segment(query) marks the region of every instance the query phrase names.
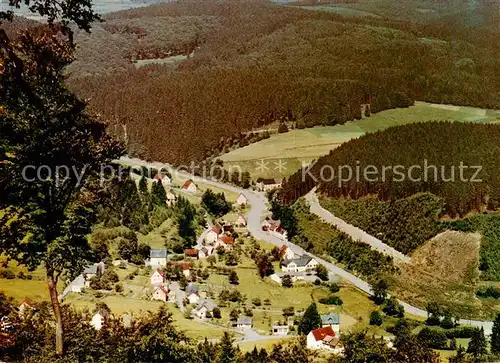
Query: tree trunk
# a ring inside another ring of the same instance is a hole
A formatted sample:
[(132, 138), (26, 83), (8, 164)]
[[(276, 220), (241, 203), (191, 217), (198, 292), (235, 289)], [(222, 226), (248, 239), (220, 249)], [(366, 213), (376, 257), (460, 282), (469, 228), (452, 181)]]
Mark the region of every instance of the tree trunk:
[(63, 336), (63, 327), (62, 316), (59, 302), (58, 298), (57, 285), (57, 278), (55, 278), (53, 272), (47, 272), (47, 276), (48, 286), (52, 307), (54, 314), (56, 322), (56, 354), (60, 355), (64, 355)]

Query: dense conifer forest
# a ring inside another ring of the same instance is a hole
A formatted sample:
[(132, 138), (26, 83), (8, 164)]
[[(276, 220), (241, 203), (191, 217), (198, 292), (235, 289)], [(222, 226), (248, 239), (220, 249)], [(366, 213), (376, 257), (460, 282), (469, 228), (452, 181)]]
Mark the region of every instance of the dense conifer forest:
[[(219, 154), (236, 145), (243, 146), (256, 140), (242, 136), (243, 132), (280, 120), (297, 122), (308, 127), (320, 124), (333, 125), (362, 117), (361, 104), (370, 104), (370, 113), (392, 108), (409, 106), (416, 100), (500, 109), (500, 76), (499, 45), (493, 28), (467, 28), (454, 18), (445, 18), (424, 25), (380, 17), (346, 18), (337, 14), (276, 5), (261, 1), (206, 1), (185, 0), (174, 3), (158, 5), (110, 14), (104, 23), (95, 25), (92, 35), (76, 34), (79, 49), (70, 70), (70, 84), (82, 97), (89, 98), (91, 107), (111, 122), (110, 129), (127, 140), (130, 151), (142, 157), (180, 164)], [(162, 58), (162, 64), (139, 65), (133, 62)]]
[[(440, 214), (452, 217), (463, 216), (471, 211), (494, 210), (500, 206), (499, 161), (499, 146), (497, 141), (500, 136), (500, 126), (493, 124), (482, 124), (439, 122), (429, 122), (393, 127), (380, 132), (372, 133), (346, 143), (318, 160), (311, 168), (309, 173), (299, 171), (290, 177), (284, 187), (282, 198), (289, 202), (306, 193), (319, 182), (319, 189), (324, 195), (334, 197), (347, 197), (355, 199), (369, 195), (375, 195), (382, 201), (393, 201), (421, 192), (430, 192), (444, 199), (444, 206)], [(349, 180), (339, 180), (339, 167), (349, 167), (352, 171), (352, 177), (348, 178), (348, 173), (345, 168), (342, 177)], [(364, 178), (364, 171), (375, 168), (376, 173)], [(324, 171), (324, 182), (320, 182), (322, 167)], [(460, 169), (461, 163), (464, 168), (461, 176)], [(330, 169), (336, 174), (331, 177)]]

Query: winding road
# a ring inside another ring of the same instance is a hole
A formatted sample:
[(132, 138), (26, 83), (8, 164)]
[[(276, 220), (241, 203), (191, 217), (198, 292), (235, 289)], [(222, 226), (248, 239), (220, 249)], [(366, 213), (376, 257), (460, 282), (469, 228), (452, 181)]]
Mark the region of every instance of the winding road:
[[(215, 180), (203, 178), (180, 171), (175, 171), (179, 177), (191, 178), (195, 182), (199, 182), (236, 193), (242, 193), (248, 200), (251, 208), (247, 214), (247, 228), (255, 238), (264, 240), (276, 246), (281, 247), (284, 243), (281, 239), (271, 234), (267, 233), (261, 229), (261, 216), (269, 214), (267, 200), (264, 193), (249, 190), (226, 184)], [(371, 240), (369, 244), (385, 253), (392, 253), (391, 250), (396, 252), (394, 256), (402, 255), (401, 253), (384, 244), (379, 240), (356, 227), (350, 225), (341, 219), (334, 216), (320, 206), (313, 190), (307, 197), (311, 207), (311, 212), (317, 215), (322, 219), (334, 224), (342, 226), (344, 232), (348, 234), (356, 240)], [(371, 285), (347, 271), (333, 264), (307, 252), (300, 247), (289, 242), (285, 242), (295, 252), (314, 257), (319, 263), (324, 265), (331, 272), (338, 275), (366, 293), (371, 294), (372, 290)], [(461, 319), (459, 324), (480, 327), (485, 329), (485, 334), (490, 335), (493, 326), (493, 322), (478, 321), (465, 319)], [(167, 166), (163, 163), (151, 163), (138, 159), (123, 158), (119, 161), (129, 165), (144, 166), (159, 168)], [(419, 317), (427, 317), (427, 312), (424, 310), (400, 300), (399, 301), (404, 307), (406, 312)], [(402, 261), (408, 262), (409, 258), (405, 256), (397, 258)], [(333, 217), (334, 219), (328, 220)]]

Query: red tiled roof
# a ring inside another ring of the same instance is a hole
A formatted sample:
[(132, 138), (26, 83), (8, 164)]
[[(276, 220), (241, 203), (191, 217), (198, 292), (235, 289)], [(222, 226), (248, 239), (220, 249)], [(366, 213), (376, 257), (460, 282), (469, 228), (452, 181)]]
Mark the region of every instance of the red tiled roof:
[(219, 239), (226, 244), (234, 244), (234, 239), (235, 238), (226, 236)]
[(220, 224), (216, 224), (212, 227), (211, 231), (213, 231), (218, 234), (220, 234), (222, 231), (222, 226), (221, 228)]
[(189, 264), (185, 263), (183, 264), (182, 265), (182, 269), (185, 270), (190, 270), (190, 268)]
[(187, 180), (182, 187), (182, 189), (186, 189), (191, 185), (192, 181), (193, 180)]
[(285, 245), (283, 245), (280, 249), (280, 255), (283, 256), (285, 254), (288, 247)]
[(312, 333), (316, 341), (319, 341), (324, 339), (329, 336), (331, 337), (335, 337), (335, 333), (330, 325), (327, 327), (321, 328), (313, 330), (312, 329)]
[(155, 270), (163, 277), (165, 277), (165, 273), (159, 269)]
[(156, 180), (162, 180), (164, 177), (164, 175), (160, 174), (156, 174), (154, 178)]
[(189, 256), (193, 256), (197, 257), (198, 255), (198, 250), (194, 249), (186, 249), (185, 251), (185, 255)]

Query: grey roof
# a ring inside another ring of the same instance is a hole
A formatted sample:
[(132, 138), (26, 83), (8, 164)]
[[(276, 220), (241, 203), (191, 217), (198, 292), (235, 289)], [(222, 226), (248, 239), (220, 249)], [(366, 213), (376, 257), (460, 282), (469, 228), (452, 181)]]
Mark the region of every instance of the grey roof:
[(186, 286), (185, 290), (186, 294), (189, 294), (195, 292), (195, 293), (198, 292), (199, 288), (197, 285), (189, 284), (190, 285)]
[(199, 302), (195, 309), (197, 311), (204, 307), (209, 311), (213, 311), (213, 309), (217, 307), (217, 304), (211, 300), (205, 299)]
[(283, 260), (282, 265), (288, 266), (289, 264), (293, 262), (294, 263), (298, 266), (301, 267), (305, 266), (314, 258), (307, 256), (301, 256), (300, 258), (288, 260), (288, 259)]
[(237, 323), (237, 324), (246, 325), (252, 325), (252, 318), (246, 317), (240, 317), (242, 318), (238, 318)]
[(167, 251), (165, 250), (152, 249), (150, 252), (150, 258), (166, 258), (167, 256)]
[(322, 324), (338, 324), (340, 323), (340, 319), (339, 314), (333, 313), (329, 314), (327, 314), (321, 315)]

